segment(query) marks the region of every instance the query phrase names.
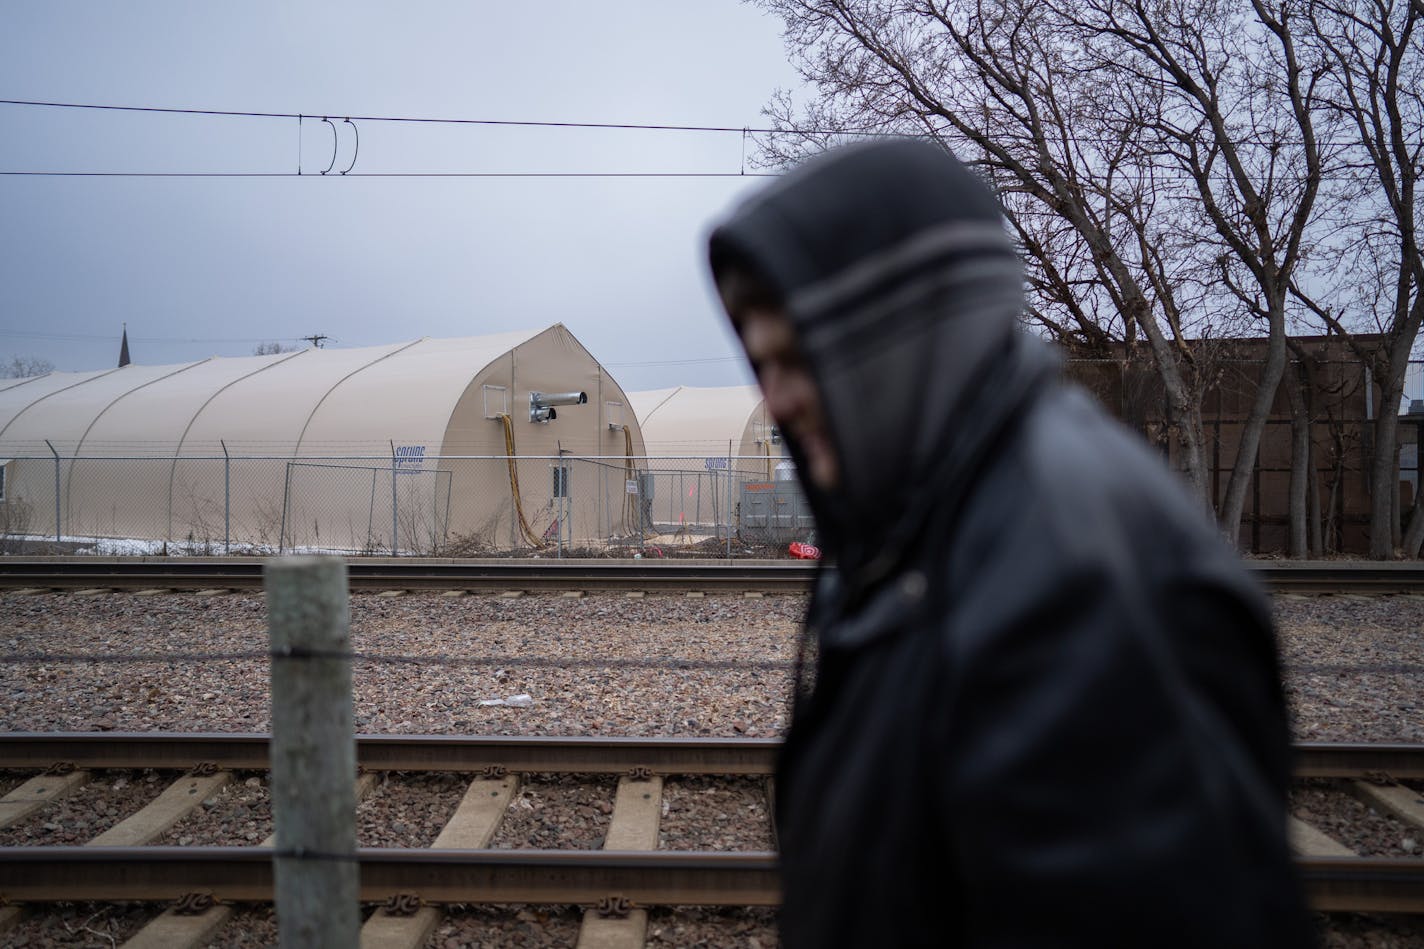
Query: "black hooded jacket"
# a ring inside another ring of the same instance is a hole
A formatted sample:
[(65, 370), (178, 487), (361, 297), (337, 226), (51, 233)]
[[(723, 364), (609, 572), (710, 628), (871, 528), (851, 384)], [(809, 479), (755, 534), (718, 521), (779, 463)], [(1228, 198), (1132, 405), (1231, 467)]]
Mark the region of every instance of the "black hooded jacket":
[(1158, 458), (1080, 392), (1062, 383), (1049, 349), (1017, 329), (1023, 277), (994, 198), (965, 167), (934, 146), (897, 140), (839, 150), (806, 163), (740, 207), (710, 238), (714, 277), (739, 268), (769, 285), (789, 319), (822, 400), (840, 476), (833, 492), (805, 484), (829, 565), (821, 572), (806, 622), (817, 653), (812, 690), (798, 702), (777, 775), (777, 820), (783, 870), (782, 937), (788, 949), (839, 946), (1302, 946), (1311, 941), (1285, 835), (1288, 739), (1273, 631), (1265, 598)]

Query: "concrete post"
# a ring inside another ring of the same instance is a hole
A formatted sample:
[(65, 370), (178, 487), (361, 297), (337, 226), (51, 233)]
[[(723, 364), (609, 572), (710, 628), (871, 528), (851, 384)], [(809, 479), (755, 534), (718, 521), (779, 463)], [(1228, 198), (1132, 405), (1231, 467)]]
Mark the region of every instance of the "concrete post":
[(325, 947), (345, 949), (359, 944), (359, 868), (355, 858), (355, 756), (346, 563), (335, 557), (295, 557), (266, 560), (264, 570), (272, 653), (271, 674), (272, 716), (271, 787), (275, 832), (274, 869), (280, 946), (286, 949)]

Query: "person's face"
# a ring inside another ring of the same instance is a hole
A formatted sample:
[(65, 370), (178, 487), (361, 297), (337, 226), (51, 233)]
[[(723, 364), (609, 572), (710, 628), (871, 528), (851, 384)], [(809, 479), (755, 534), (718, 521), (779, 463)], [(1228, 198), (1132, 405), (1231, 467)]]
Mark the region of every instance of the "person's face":
[(790, 321), (779, 309), (751, 304), (733, 315), (733, 320), (763, 391), (768, 411), (782, 428), (801, 447), (808, 469), (805, 474), (812, 483), (823, 490), (833, 489), (838, 484), (839, 466), (832, 448), (820, 394), (803, 359)]

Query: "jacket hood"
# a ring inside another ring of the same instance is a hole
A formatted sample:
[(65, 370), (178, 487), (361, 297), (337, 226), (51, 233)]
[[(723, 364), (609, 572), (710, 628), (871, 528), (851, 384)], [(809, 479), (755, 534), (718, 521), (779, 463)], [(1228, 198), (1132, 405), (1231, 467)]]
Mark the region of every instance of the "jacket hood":
[[(1045, 351), (1015, 329), (1023, 304), (1022, 268), (993, 195), (964, 165), (940, 147), (907, 139), (843, 147), (809, 160), (742, 204), (710, 236), (710, 264), (718, 285), (734, 268), (755, 275), (781, 303), (821, 397), (840, 474), (838, 488), (828, 493), (803, 484), (817, 518), (820, 544), (845, 567), (895, 560), (932, 506), (956, 500), (951, 494), (972, 474), (976, 459), (1053, 366)], [(800, 470), (807, 470), (800, 448), (791, 437), (787, 443)]]

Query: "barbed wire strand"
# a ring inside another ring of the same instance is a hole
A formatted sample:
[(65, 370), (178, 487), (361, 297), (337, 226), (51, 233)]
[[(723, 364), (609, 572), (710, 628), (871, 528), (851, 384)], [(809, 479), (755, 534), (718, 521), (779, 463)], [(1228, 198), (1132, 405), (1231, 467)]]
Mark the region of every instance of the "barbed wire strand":
[(628, 669), (690, 671), (773, 671), (792, 668), (793, 660), (767, 660), (701, 659), (686, 657), (629, 658), (611, 657), (567, 658), (496, 655), (490, 656), (421, 656), (354, 651), (288, 652), (265, 650), (245, 650), (224, 652), (183, 651), (179, 652), (85, 653), (63, 653), (41, 652), (14, 653), (0, 657), (0, 665), (181, 663), (321, 659), (334, 659), (381, 665), (425, 665), (447, 667), (537, 668), (546, 669)]
[[(470, 656), (425, 656), (357, 651), (249, 650), (222, 652), (183, 651), (178, 652), (76, 653), (26, 652), (0, 656), (0, 665), (123, 664), (192, 662), (343, 660), (376, 665), (423, 665), (445, 667), (529, 668), (558, 670), (621, 669), (668, 671), (788, 671), (795, 667), (794, 659), (705, 659), (686, 657), (623, 658), (617, 657), (531, 657), (504, 655)], [(1282, 665), (1289, 673), (1302, 675), (1397, 674), (1424, 674), (1424, 662), (1338, 663), (1286, 663)]]

